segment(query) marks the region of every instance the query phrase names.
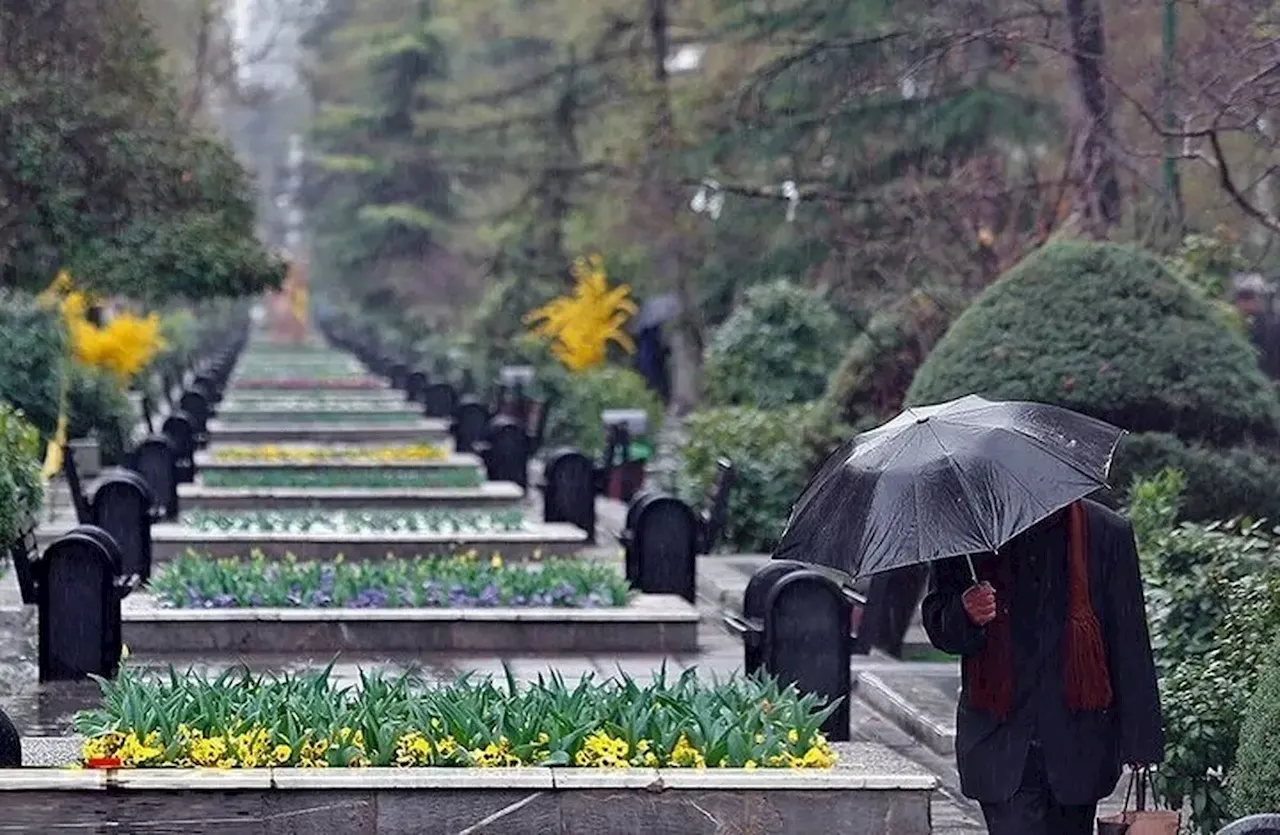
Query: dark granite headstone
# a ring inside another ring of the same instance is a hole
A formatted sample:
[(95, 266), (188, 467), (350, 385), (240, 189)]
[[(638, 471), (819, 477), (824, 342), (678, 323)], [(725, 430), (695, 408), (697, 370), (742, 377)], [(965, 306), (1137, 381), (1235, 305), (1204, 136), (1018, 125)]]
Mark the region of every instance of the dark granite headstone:
[(387, 374), (392, 388), (399, 390), (406, 390), (409, 373), (409, 368), (406, 363), (398, 362), (393, 362), (388, 367)]
[(112, 678), (118, 669), (120, 650), (120, 598), (115, 584), (119, 563), (106, 541), (111, 538), (104, 533), (99, 536), (82, 526), (62, 536), (49, 546), (41, 562), (41, 577), (38, 585), (39, 627), (39, 678), (41, 682), (85, 679), (91, 674)]
[(474, 400), (464, 400), (458, 407), (453, 424), (453, 433), (456, 451), (460, 453), (469, 453), (474, 452), (477, 444), (484, 440), (490, 420), (490, 412), (484, 404)]
[(193, 382), (193, 389), (207, 396), (208, 402), (211, 406), (221, 401), (222, 395), (221, 385), (216, 374), (208, 371), (196, 375)]
[(172, 444), (175, 455), (175, 472), (179, 484), (194, 482), (195, 470), (194, 457), (196, 448), (195, 431), (192, 422), (185, 412), (180, 411), (172, 414), (167, 418), (162, 426), (162, 432)]
[(206, 430), (209, 413), (209, 401), (205, 394), (194, 390), (186, 390), (179, 399), (179, 408), (189, 416), (193, 428), (198, 436)]
[(594, 467), (590, 459), (576, 450), (564, 448), (548, 458), (544, 470), (544, 521), (550, 523), (560, 522), (574, 524), (586, 531), (591, 542), (595, 541), (596, 516), (595, 505), (596, 488)]
[(405, 387), (406, 401), (414, 403), (423, 404), (425, 401), (425, 393), (429, 385), (429, 378), (425, 372), (418, 370), (410, 372), (407, 376)]
[(137, 473), (125, 469), (107, 472), (99, 481), (92, 498), (92, 524), (108, 532), (120, 549), (122, 575), (136, 575), (143, 583), (149, 579), (152, 559), (151, 516), (154, 494), (144, 479)]
[(429, 418), (447, 419), (453, 416), (458, 408), (458, 397), (453, 387), (447, 383), (433, 383), (424, 388), (421, 400), (425, 416)]
[(0, 709), (0, 768), (18, 768), (22, 766), (22, 753), (21, 738), (16, 728), (4, 711)]
[(765, 603), (764, 622), (764, 669), (782, 684), (795, 684), (800, 692), (819, 694), (830, 702), (840, 698), (840, 704), (821, 727), (830, 741), (848, 741), (850, 737), (850, 714), (849, 701), (852, 685), (850, 669), (851, 643), (850, 633), (851, 603), (837, 583), (825, 575), (814, 571), (792, 571), (775, 581)]
[(177, 458), (173, 442), (166, 436), (151, 436), (145, 440), (130, 454), (128, 466), (145, 480), (152, 492), (152, 519), (174, 521), (178, 516), (178, 475), (176, 469)]
[(525, 489), (528, 483), (529, 441), (522, 423), (510, 417), (500, 416), (490, 421), (483, 448), (483, 455), (488, 481), (511, 482)]
[(744, 672), (749, 675), (758, 672), (764, 664), (764, 652), (763, 634), (764, 616), (769, 594), (780, 579), (796, 571), (806, 570), (806, 564), (788, 560), (771, 560), (753, 574), (743, 593), (742, 618), (752, 630), (744, 636)]
[(1280, 814), (1260, 814), (1247, 817), (1236, 821), (1219, 830), (1218, 835), (1280, 835)]
[(687, 504), (673, 497), (652, 493), (643, 500), (643, 506), (638, 508), (630, 532), (631, 541), (628, 550), (628, 577), (639, 591), (651, 594), (676, 594), (693, 603), (696, 596), (696, 563), (699, 522)]

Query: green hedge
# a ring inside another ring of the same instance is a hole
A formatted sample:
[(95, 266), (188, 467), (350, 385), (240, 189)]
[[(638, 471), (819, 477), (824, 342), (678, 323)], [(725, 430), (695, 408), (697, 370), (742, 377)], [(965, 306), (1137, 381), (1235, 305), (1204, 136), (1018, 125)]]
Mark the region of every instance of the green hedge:
[(1240, 734), (1240, 743), (1236, 753), (1235, 766), (1229, 785), (1232, 814), (1239, 816), (1273, 813), (1280, 808), (1280, 750), (1276, 744), (1276, 731), (1280, 726), (1280, 642), (1276, 642), (1267, 650), (1258, 685), (1245, 712)]
[(766, 409), (813, 401), (822, 395), (832, 366), (838, 361), (844, 342), (845, 328), (834, 308), (820, 294), (784, 281), (777, 281), (749, 289), (743, 302), (713, 334), (705, 355), (705, 379), (709, 402), (718, 405), (738, 405)]
[(772, 550), (786, 523), (791, 509), (807, 482), (808, 469), (805, 465), (802, 434), (797, 429), (806, 421), (810, 406), (766, 411), (740, 407), (714, 409), (693, 413), (686, 422), (687, 437), (678, 485), (682, 496), (700, 506), (716, 475), (717, 460), (722, 457), (730, 459), (737, 470), (737, 483), (731, 495), (724, 545), (740, 552), (766, 552)]
[(52, 435), (57, 422), (59, 402), (59, 383), (66, 342), (61, 320), (56, 312), (38, 307), (30, 296), (0, 292), (0, 380), (0, 400), (8, 402), (24, 412), (27, 418), (45, 438)]
[(1226, 325), (1220, 312), (1197, 288), (1171, 273), (1161, 261), (1138, 249), (1120, 245), (1065, 241), (1045, 246), (1022, 261), (988, 289), (954, 324), (920, 369), (907, 396), (910, 404), (937, 403), (974, 392), (998, 399), (1030, 400), (1061, 405), (1139, 432), (1168, 432), (1183, 438), (1224, 445), (1276, 437), (1280, 405), (1274, 387), (1259, 369), (1254, 352), (1242, 334)]
[(553, 406), (548, 418), (546, 445), (550, 448), (571, 445), (590, 457), (599, 457), (604, 453), (605, 433), (600, 417), (601, 411), (613, 409), (641, 409), (648, 415), (648, 437), (655, 440), (661, 429), (664, 411), (660, 397), (648, 387), (643, 377), (634, 371), (614, 366), (604, 367), (565, 377), (557, 388), (558, 399)]
[(1165, 803), (1177, 809), (1189, 805), (1191, 830), (1209, 835), (1230, 819), (1227, 775), (1233, 772), (1243, 722), (1250, 696), (1267, 660), (1261, 651), (1280, 631), (1280, 545), (1261, 523), (1175, 523), (1181, 499), (1177, 474), (1167, 472), (1137, 484), (1131, 494), (1130, 513), (1139, 542), (1167, 742), (1165, 761), (1158, 772), (1157, 787)]
[(7, 553), (2, 550), (19, 535), (25, 532), (25, 527), (40, 508), (43, 497), (39, 468), (40, 449), (37, 431), (23, 416), (8, 403), (0, 402), (0, 551), (4, 556), (0, 563), (7, 561)]
[(115, 381), (105, 374), (81, 367), (75, 367), (68, 392), (68, 439), (74, 439), (92, 435), (97, 438), (104, 467), (122, 465), (131, 440), (132, 429), (141, 418), (133, 413), (128, 398)]
[(1126, 491), (1137, 476), (1149, 476), (1167, 468), (1182, 471), (1185, 481), (1182, 503), (1182, 517), (1191, 520), (1208, 521), (1245, 516), (1268, 519), (1280, 524), (1280, 459), (1263, 449), (1251, 446), (1216, 448), (1187, 443), (1171, 435), (1162, 433), (1143, 433), (1124, 437), (1120, 445), (1111, 471), (1111, 482), (1118, 491)]

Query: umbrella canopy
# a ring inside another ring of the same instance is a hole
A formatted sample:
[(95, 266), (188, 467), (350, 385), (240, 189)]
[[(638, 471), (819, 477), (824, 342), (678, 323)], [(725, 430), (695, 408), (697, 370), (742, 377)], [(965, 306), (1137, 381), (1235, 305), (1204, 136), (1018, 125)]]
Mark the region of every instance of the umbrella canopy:
[(1124, 430), (1062, 408), (1027, 402), (996, 402), (971, 396), (935, 406), (909, 409), (882, 426), (859, 436), (832, 456), (811, 481), (795, 506), (774, 558), (796, 560), (837, 569), (856, 577), (949, 557), (996, 551), (1011, 539), (1057, 511), (1105, 486), (1114, 452)]
[(627, 326), (630, 333), (638, 333), (648, 328), (657, 326), (675, 318), (680, 312), (681, 308), (678, 298), (675, 294), (664, 294), (644, 301), (637, 312), (629, 321)]

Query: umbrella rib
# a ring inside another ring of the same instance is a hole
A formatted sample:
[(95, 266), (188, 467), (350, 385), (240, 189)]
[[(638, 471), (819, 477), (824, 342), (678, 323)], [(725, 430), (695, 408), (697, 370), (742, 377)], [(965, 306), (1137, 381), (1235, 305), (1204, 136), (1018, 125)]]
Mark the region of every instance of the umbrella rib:
[(961, 488), (969, 500), (966, 504), (967, 509), (975, 527), (979, 532), (990, 551), (996, 552), (1000, 546), (991, 542), (991, 539), (983, 529), (974, 509), (974, 503), (972, 494), (967, 483), (963, 472), (955, 461), (951, 453), (931, 424), (926, 423), (936, 442), (943, 452), (948, 465), (952, 469)]
[[(1083, 467), (1050, 445), (1014, 424), (1009, 426), (995, 427), (1001, 430), (1015, 433), (1021, 436), (1042, 450), (1070, 467), (1083, 476), (1098, 482), (1096, 475), (1088, 471)], [(1109, 484), (1109, 475), (1110, 465), (1117, 447), (1124, 434), (1124, 430), (1119, 430), (1119, 434), (1111, 445), (1107, 461), (1108, 475), (1100, 482), (1104, 485)]]

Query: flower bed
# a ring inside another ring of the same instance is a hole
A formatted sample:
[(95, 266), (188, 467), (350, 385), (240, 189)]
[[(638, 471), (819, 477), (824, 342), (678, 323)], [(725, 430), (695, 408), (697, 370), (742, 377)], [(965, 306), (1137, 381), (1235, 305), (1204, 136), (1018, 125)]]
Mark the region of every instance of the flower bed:
[(443, 460), (450, 454), (442, 447), (428, 444), (373, 446), (308, 445), (286, 446), (264, 444), (260, 445), (215, 447), (210, 456), (211, 462), (223, 464), (229, 463), (264, 462), (293, 465), (344, 464), (400, 464)]
[(241, 470), (223, 469), (210, 469), (201, 473), (199, 477), (200, 484), (207, 487), (308, 488), (468, 488), (481, 486), (484, 474), (474, 467), (419, 469), (385, 469), (372, 466), (368, 469), (305, 469), (283, 466), (277, 469), (259, 468)]
[(629, 679), (568, 683), (557, 676), (519, 688), (509, 674), (501, 687), (490, 679), (462, 679), (453, 685), (433, 687), (411, 675), (391, 679), (374, 673), (363, 675), (360, 688), (339, 688), (327, 672), (257, 677), (245, 670), (231, 670), (212, 680), (195, 673), (145, 676), (124, 665), (116, 681), (102, 681), (103, 707), (76, 715), (75, 728), (87, 737), (82, 750), (85, 766), (144, 768), (165, 766), (234, 768), (275, 767), (517, 767), (543, 765), (594, 768), (660, 767), (831, 768), (836, 756), (818, 730), (828, 711), (817, 699), (754, 678), (704, 686), (691, 671), (672, 681), (664, 669), (648, 687)]
[(385, 396), (375, 399), (371, 394), (349, 393), (341, 397), (336, 396), (331, 392), (315, 397), (305, 397), (283, 392), (276, 397), (264, 392), (257, 396), (241, 396), (224, 403), (219, 410), (222, 415), (241, 411), (250, 412), (383, 412), (388, 411), (406, 414), (419, 414), (419, 407), (406, 401), (399, 391), (387, 391)]
[(356, 563), (341, 561), (269, 561), (259, 553), (243, 558), (213, 560), (191, 552), (159, 568), (150, 581), (150, 590), (164, 607), (177, 608), (236, 608), (259, 607), (290, 608), (448, 608), (537, 607), (570, 608), (619, 607), (628, 604), (627, 582), (610, 566), (578, 560), (550, 559), (535, 565), (507, 565), (498, 554), (482, 560), (473, 552), (462, 555)]
[(340, 534), (399, 533), (461, 534), (522, 531), (527, 527), (521, 510), (481, 511), (453, 510), (427, 511), (343, 511), (283, 510), (222, 513), (203, 511), (188, 511), (182, 515), (182, 523), (186, 528), (205, 533), (294, 534)]
[(266, 377), (237, 379), (234, 384), (235, 388), (250, 390), (266, 389), (299, 390), (317, 389), (354, 390), (370, 390), (387, 388), (382, 381), (369, 377), (265, 378)]
[(274, 409), (268, 410), (223, 410), (218, 413), (219, 420), (225, 424), (287, 424), (336, 423), (345, 422), (357, 424), (403, 423), (421, 420), (421, 414), (407, 410), (333, 410), (279, 411)]

